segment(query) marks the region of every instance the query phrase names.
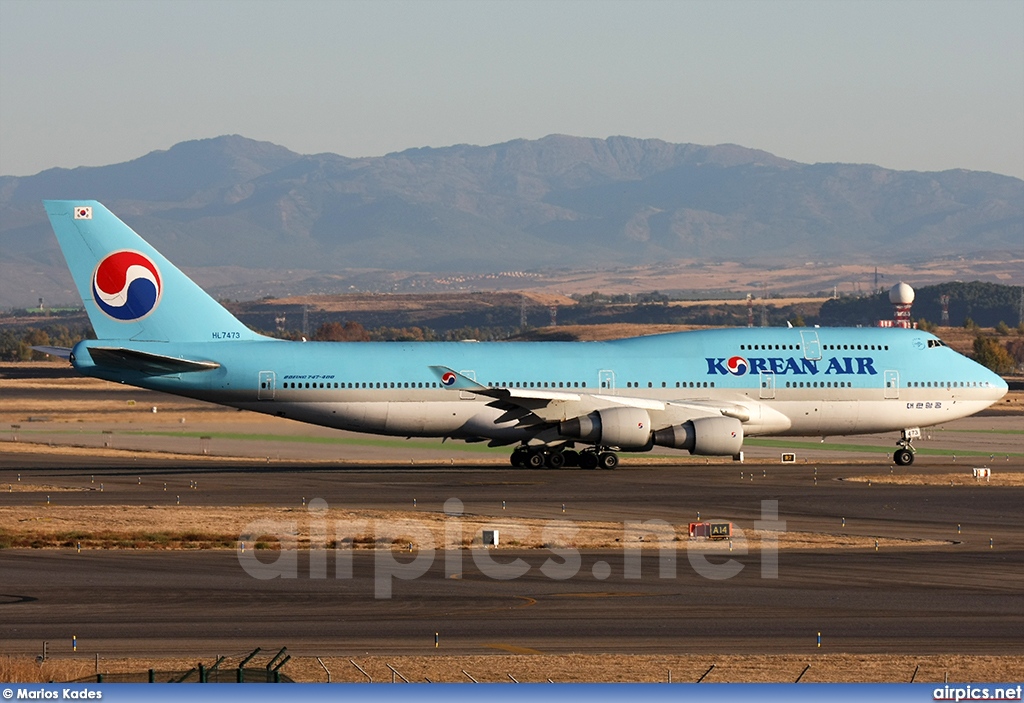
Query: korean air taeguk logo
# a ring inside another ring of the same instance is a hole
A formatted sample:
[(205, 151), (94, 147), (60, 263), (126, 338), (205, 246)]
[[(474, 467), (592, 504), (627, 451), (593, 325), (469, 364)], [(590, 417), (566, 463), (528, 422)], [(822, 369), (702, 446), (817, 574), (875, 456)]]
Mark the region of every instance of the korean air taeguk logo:
[(100, 310), (112, 318), (124, 322), (140, 320), (154, 311), (159, 303), (162, 291), (162, 282), (160, 274), (154, 262), (146, 256), (136, 251), (124, 250), (107, 254), (96, 267), (92, 282), (92, 295)]
[(738, 356), (733, 356), (727, 360), (726, 365), (727, 371), (733, 375), (740, 376), (746, 374), (749, 368), (748, 362), (744, 357)]

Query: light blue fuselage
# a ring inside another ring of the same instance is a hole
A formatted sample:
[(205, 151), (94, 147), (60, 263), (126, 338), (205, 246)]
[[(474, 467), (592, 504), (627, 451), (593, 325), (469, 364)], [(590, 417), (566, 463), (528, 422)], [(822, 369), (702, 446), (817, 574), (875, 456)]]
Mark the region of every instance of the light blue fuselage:
[[(75, 367), (85, 374), (214, 402), (338, 428), (406, 436), (511, 437), (506, 429), (486, 427), (500, 413), (488, 412), (488, 398), (445, 388), (430, 367), (441, 363), (489, 387), (535, 389), (675, 401), (724, 401), (752, 408), (763, 406), (773, 411), (745, 424), (745, 434), (831, 435), (875, 432), (935, 424), (972, 414), (1005, 394), (1006, 384), (999, 376), (939, 343), (933, 335), (918, 330), (849, 328), (781, 329), (743, 328), (686, 332), (605, 342), (377, 343), (290, 342), (273, 340), (178, 343), (134, 343), (134, 348), (163, 355), (218, 362), (218, 370), (158, 376), (90, 366), (85, 348), (102, 342), (85, 342), (75, 349)], [(728, 361), (735, 356), (747, 361), (731, 374)]]

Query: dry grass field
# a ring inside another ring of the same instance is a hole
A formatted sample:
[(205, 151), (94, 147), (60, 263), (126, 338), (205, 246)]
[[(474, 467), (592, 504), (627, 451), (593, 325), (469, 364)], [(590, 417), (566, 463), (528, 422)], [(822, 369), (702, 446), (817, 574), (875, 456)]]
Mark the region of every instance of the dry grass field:
[(545, 307), (574, 305), (576, 301), (564, 295), (548, 292), (513, 291), (502, 293), (435, 293), (390, 295), (363, 293), (349, 293), (342, 295), (320, 295), (294, 296), (266, 300), (265, 305), (307, 306), (313, 310), (336, 313), (341, 312), (379, 312), (384, 304), (388, 310), (407, 312), (425, 310), (435, 312), (439, 310), (459, 311), (501, 305), (517, 306), (525, 298), (526, 304)]
[[(560, 683), (692, 683), (701, 679), (707, 683), (793, 683), (837, 682), (878, 683), (1009, 682), (1024, 680), (1024, 658), (1011, 656), (847, 654), (827, 652), (827, 639), (824, 648), (804, 654), (766, 655), (645, 655), (597, 654), (547, 655), (537, 652), (502, 652), (497, 646), (494, 655), (448, 656), (441, 650), (420, 656), (362, 656), (321, 658), (335, 683), (365, 683), (368, 679), (352, 664), (353, 660), (376, 683), (402, 682), (389, 666), (410, 682), (468, 683), (472, 680), (484, 683), (541, 683), (549, 681)], [(96, 675), (96, 660), (87, 654), (80, 657), (50, 658), (42, 664), (28, 657), (0, 656), (0, 680), (9, 683), (68, 681)], [(99, 659), (99, 671), (104, 674), (135, 674), (143, 682), (149, 670), (183, 673), (203, 662), (209, 668), (216, 658)], [(280, 671), (298, 682), (327, 683), (327, 673), (314, 656), (295, 656)], [(242, 655), (228, 656), (220, 668), (227, 672), (237, 667)], [(260, 655), (249, 664), (258, 671), (272, 655)]]
[(931, 474), (881, 474), (869, 476), (857, 476), (845, 478), (844, 480), (861, 483), (869, 482), (880, 485), (917, 485), (940, 486), (977, 486), (982, 487), (989, 486), (993, 487), (1002, 486), (1024, 486), (1024, 474), (1017, 472), (1010, 472), (996, 471), (988, 478), (974, 478), (966, 471)]
[[(313, 511), (309, 506), (289, 508), (260, 506), (236, 507), (158, 505), (58, 505), (59, 496), (49, 504), (0, 507), (0, 548), (33, 548), (134, 549), (233, 549), (248, 538), (250, 548), (282, 548), (280, 539), (251, 527), (257, 523), (282, 525), (277, 534), (292, 532), (295, 548), (309, 548), (312, 518), (345, 528), (329, 538), (328, 547), (367, 549), (457, 549), (480, 545), (483, 529), (498, 529), (503, 537), (501, 549), (543, 549), (554, 545), (582, 549), (620, 549), (630, 545), (644, 549), (675, 548), (683, 541), (688, 549), (727, 552), (730, 548), (758, 550), (765, 539), (779, 549), (867, 549), (876, 545), (876, 537), (791, 531), (779, 533), (758, 531), (738, 532), (732, 542), (685, 539), (666, 529), (664, 538), (652, 533), (627, 534), (622, 522), (575, 521), (562, 524), (550, 520), (523, 518), (509, 519), (469, 515), (458, 518), (459, 530), (451, 530), (452, 518), (437, 512), (326, 509)], [(878, 537), (879, 548), (903, 546), (937, 546), (947, 542), (907, 538)], [(34, 486), (37, 491), (51, 491), (50, 486)]]
[[(786, 267), (751, 266), (735, 262), (710, 263), (696, 260), (674, 260), (662, 264), (621, 268), (602, 271), (561, 271), (555, 276), (538, 278), (530, 287), (531, 291), (548, 291), (566, 295), (588, 293), (595, 290), (607, 294), (640, 293), (654, 290), (713, 291), (728, 290), (760, 297), (766, 284), (772, 296), (804, 296), (813, 291), (831, 292), (834, 285), (840, 294), (851, 294), (872, 289), (875, 267), (867, 264), (839, 264), (816, 262), (796, 262)], [(915, 287), (953, 280), (971, 281), (975, 280), (994, 281), (1009, 285), (1020, 280), (1024, 272), (1024, 259), (996, 260), (953, 259), (907, 264), (888, 262), (882, 270), (884, 275), (879, 285), (888, 288), (901, 280)]]

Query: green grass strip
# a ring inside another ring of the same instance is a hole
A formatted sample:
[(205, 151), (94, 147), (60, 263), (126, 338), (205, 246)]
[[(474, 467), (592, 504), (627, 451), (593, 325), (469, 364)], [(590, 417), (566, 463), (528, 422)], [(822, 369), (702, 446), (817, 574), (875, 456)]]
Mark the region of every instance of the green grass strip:
[[(888, 454), (896, 450), (885, 447), (868, 445), (840, 444), (763, 439), (745, 439), (744, 445), (764, 447), (775, 447), (781, 449), (794, 449), (840, 451), (868, 453), (883, 453)], [(996, 452), (977, 450), (964, 450), (915, 447), (916, 452), (921, 455), (940, 456), (988, 456), (992, 455), (1022, 457), (1024, 453), (1000, 451)]]
[[(412, 448), (481, 453), (504, 454), (511, 451), (511, 447), (489, 447), (484, 443), (467, 444), (460, 440), (451, 440), (443, 446), (438, 440), (420, 439), (413, 440), (335, 437), (325, 437), (298, 435), (255, 434), (220, 432), (153, 431), (134, 430), (116, 433), (111, 436), (127, 435), (138, 436), (161, 436), (165, 437), (227, 439), (247, 441), (289, 442), (335, 445), (363, 446), (387, 448)], [(40, 434), (84, 435), (95, 433), (76, 430), (18, 430), (21, 435)]]
[(336, 437), (307, 436), (303, 435), (266, 435), (239, 433), (148, 431), (141, 431), (119, 433), (127, 435), (193, 438), (209, 437), (213, 439), (227, 439), (247, 441), (270, 441), (336, 445), (363, 446), (389, 448), (413, 448), (470, 452), (497, 453), (508, 453), (509, 449), (502, 447), (492, 448), (483, 443), (468, 444), (454, 439), (451, 444), (442, 445), (439, 441), (419, 439), (413, 440)]

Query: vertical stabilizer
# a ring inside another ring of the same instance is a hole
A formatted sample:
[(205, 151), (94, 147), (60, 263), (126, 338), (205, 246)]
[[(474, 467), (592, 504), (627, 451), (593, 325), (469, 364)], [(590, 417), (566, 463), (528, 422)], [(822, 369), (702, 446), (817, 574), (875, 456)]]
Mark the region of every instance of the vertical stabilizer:
[(46, 211), (97, 337), (110, 340), (189, 342), (228, 339), (255, 339), (260, 336), (250, 330), (98, 201), (43, 201)]

